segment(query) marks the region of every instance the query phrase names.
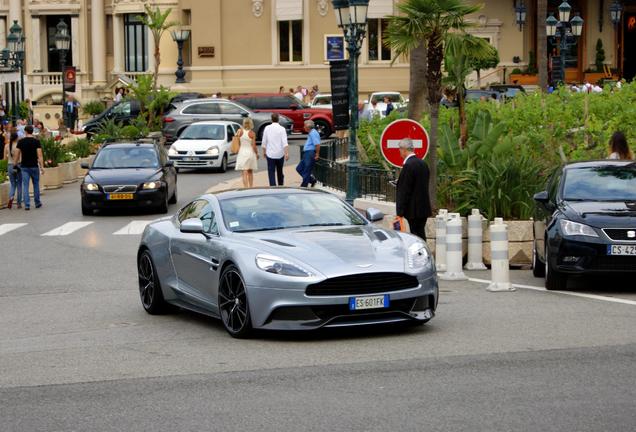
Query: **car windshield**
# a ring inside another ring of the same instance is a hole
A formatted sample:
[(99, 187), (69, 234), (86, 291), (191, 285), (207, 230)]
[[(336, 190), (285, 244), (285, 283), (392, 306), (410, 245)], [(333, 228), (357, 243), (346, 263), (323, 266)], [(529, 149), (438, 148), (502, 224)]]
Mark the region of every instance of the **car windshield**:
[(94, 169), (112, 169), (135, 168), (159, 168), (159, 162), (157, 153), (154, 149), (146, 147), (105, 147), (98, 154), (92, 167)]
[(223, 140), (225, 137), (225, 126), (221, 125), (198, 124), (194, 124), (186, 128), (186, 129), (179, 137), (179, 139), (184, 140)]
[(401, 101), (401, 95), (399, 94), (376, 94), (371, 98), (371, 102), (376, 101), (374, 102), (383, 103), (385, 99), (383, 98), (388, 97), (391, 102), (394, 103), (400, 103)]
[(636, 201), (636, 163), (620, 166), (604, 166), (584, 168), (568, 169), (565, 176), (563, 194), (564, 200), (577, 201)]
[(367, 221), (336, 197), (326, 194), (286, 193), (233, 198), (221, 200), (220, 204), (226, 228), (234, 232), (252, 232), (318, 226), (340, 226), (365, 225)]
[(330, 105), (331, 103), (331, 98), (330, 96), (328, 96), (323, 97), (316, 97), (314, 101), (314, 105), (318, 106), (323, 105)]

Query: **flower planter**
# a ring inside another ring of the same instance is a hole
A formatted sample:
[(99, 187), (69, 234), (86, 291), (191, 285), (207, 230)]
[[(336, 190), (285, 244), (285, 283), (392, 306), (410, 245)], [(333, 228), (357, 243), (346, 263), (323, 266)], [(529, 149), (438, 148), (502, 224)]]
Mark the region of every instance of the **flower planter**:
[(88, 170), (81, 168), (81, 163), (86, 163), (90, 165), (91, 161), (91, 157), (84, 157), (86, 158), (82, 158), (78, 159), (77, 170), (77, 178), (79, 179), (83, 179), (87, 173), (89, 171)]
[(6, 182), (0, 183), (0, 209), (6, 207), (8, 203), (10, 188), (10, 184), (8, 181), (4, 181)]
[(538, 75), (534, 74), (535, 75), (525, 74), (509, 74), (508, 81), (514, 84), (525, 85), (538, 85)]
[(40, 183), (44, 189), (57, 189), (63, 187), (63, 173), (60, 165), (56, 167), (44, 168), (44, 174), (40, 178)]
[(69, 162), (58, 164), (61, 172), (62, 180), (64, 184), (69, 184), (77, 181), (77, 161)]

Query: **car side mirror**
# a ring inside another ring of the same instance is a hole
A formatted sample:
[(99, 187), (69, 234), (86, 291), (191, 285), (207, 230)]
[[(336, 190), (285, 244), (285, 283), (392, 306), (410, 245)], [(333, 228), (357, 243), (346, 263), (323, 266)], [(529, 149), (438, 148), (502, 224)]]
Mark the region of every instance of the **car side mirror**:
[(245, 112), (242, 112), (241, 115), (242, 118), (246, 118), (249, 117), (249, 113)]
[(366, 217), (368, 221), (375, 222), (382, 221), (384, 218), (384, 213), (379, 210), (375, 208), (370, 208), (366, 210)]
[(174, 165), (174, 161), (170, 160), (168, 160), (167, 162), (166, 160), (165, 166), (168, 167), (173, 167)]
[(191, 218), (183, 221), (180, 226), (180, 230), (182, 233), (199, 234), (204, 234), (204, 229), (203, 224), (201, 220), (197, 218)]
[(89, 165), (89, 163), (85, 162), (81, 162), (80, 165), (81, 168), (87, 170), (90, 168)]
[(534, 201), (545, 205), (549, 200), (549, 195), (547, 191), (541, 191), (543, 192), (536, 193), (533, 197)]

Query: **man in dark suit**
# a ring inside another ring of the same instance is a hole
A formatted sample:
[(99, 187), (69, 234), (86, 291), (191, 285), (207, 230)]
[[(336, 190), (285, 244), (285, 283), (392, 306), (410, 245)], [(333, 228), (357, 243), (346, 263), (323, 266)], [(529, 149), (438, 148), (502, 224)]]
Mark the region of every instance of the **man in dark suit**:
[(429, 180), (430, 174), (429, 169), (426, 163), (414, 154), (412, 140), (407, 138), (400, 141), (399, 146), (400, 154), (404, 161), (397, 183), (396, 208), (397, 216), (403, 217), (407, 219), (412, 234), (416, 235), (425, 240), (425, 227), (426, 221), (432, 214), (429, 196)]

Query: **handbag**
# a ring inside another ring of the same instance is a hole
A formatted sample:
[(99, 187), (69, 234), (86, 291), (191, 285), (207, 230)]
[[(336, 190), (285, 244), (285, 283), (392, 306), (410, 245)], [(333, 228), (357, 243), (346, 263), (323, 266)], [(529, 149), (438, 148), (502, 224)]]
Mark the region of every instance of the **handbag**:
[(239, 152), (240, 148), (240, 135), (238, 134), (242, 134), (242, 130), (240, 130), (232, 139), (231, 146), (230, 150), (231, 154), (236, 154)]

